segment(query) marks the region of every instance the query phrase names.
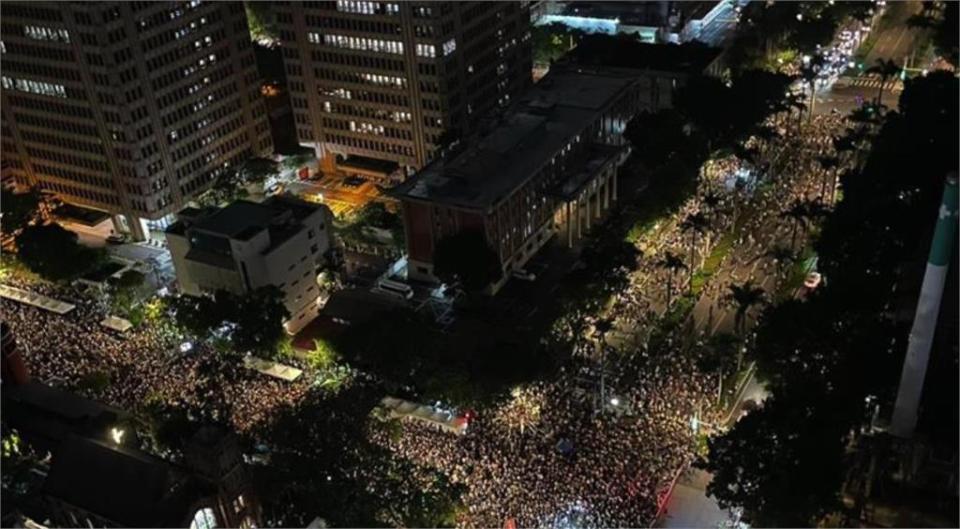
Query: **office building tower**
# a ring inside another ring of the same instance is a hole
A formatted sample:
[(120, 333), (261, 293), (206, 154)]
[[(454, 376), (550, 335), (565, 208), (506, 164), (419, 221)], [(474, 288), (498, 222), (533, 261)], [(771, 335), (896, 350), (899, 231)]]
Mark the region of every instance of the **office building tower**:
[(162, 230), (171, 220), (171, 214), (209, 187), (219, 174), (246, 157), (272, 152), (268, 122), (258, 91), (258, 77), (242, 2), (189, 2), (4, 2), (2, 26), (2, 143), (4, 163), (20, 186), (36, 186), (68, 203), (112, 213), (117, 230), (141, 239), (149, 237), (150, 230)]
[(387, 2), (341, 0), (320, 2), (282, 2), (275, 6), (299, 142), (314, 147), (325, 171), (355, 167), (365, 170), (379, 168), (384, 178), (401, 179), (433, 159), (438, 144), (468, 134), (491, 109), (505, 106), (531, 82), (531, 55), (528, 5), (522, 2)]

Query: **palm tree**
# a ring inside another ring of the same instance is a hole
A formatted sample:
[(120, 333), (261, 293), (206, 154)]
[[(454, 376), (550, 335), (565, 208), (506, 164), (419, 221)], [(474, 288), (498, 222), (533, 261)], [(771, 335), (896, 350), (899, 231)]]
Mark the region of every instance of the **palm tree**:
[(781, 245), (776, 245), (766, 252), (765, 255), (773, 259), (776, 266), (776, 275), (778, 282), (782, 279), (783, 271), (787, 264), (795, 262), (797, 259), (797, 254), (789, 247)]
[[(823, 58), (819, 54), (810, 60), (807, 64), (802, 67), (800, 77), (809, 85), (810, 91), (810, 96), (808, 108), (808, 120), (812, 118), (815, 105), (815, 98), (817, 86), (817, 79), (823, 63)], [(799, 122), (798, 127), (799, 130)]]
[(669, 308), (672, 298), (672, 288), (675, 281), (675, 276), (679, 271), (687, 269), (687, 266), (680, 257), (668, 251), (661, 260), (657, 262), (657, 266), (667, 270), (670, 272), (667, 285), (667, 307)]
[(698, 367), (705, 373), (717, 372), (718, 384), (717, 397), (719, 402), (723, 394), (723, 382), (724, 374), (733, 371), (736, 366), (740, 349), (738, 337), (728, 333), (720, 333), (710, 337), (700, 354), (698, 358)]
[(798, 131), (800, 126), (803, 114), (807, 107), (807, 106), (802, 95), (791, 91), (785, 98), (785, 108), (789, 110), (790, 109), (796, 110), (797, 114), (797, 121)]
[(799, 228), (807, 228), (811, 215), (810, 210), (807, 203), (802, 201), (798, 200), (788, 209), (781, 213), (780, 217), (788, 219), (793, 222), (791, 233), (791, 242), (790, 247), (795, 248), (797, 232)]
[[(703, 213), (699, 212), (687, 217), (680, 225), (682, 232), (690, 234), (690, 265), (691, 271), (696, 268), (696, 239), (698, 235), (706, 233), (710, 225), (709, 221)], [(692, 280), (693, 274), (691, 273), (690, 287), (692, 288)]]
[(865, 73), (879, 75), (881, 82), (876, 101), (878, 105), (882, 104), (882, 96), (888, 80), (899, 75), (902, 70), (901, 66), (891, 59), (884, 59), (878, 58), (876, 65), (867, 69)]
[(840, 165), (839, 157), (835, 156), (824, 156), (818, 157), (818, 161), (824, 172), (821, 181), (820, 194), (821, 200), (826, 199), (827, 185), (828, 179), (832, 184), (829, 189), (831, 200), (836, 186), (836, 172)]
[[(762, 303), (765, 298), (765, 294), (762, 288), (754, 286), (751, 280), (739, 285), (729, 285), (730, 294), (729, 298), (733, 300), (737, 305), (737, 309), (735, 315), (735, 328), (742, 341), (743, 340), (747, 314), (751, 308)], [(742, 360), (742, 346), (738, 355), (737, 370), (739, 371)]]
[(753, 306), (758, 305), (764, 301), (765, 293), (763, 289), (757, 286), (753, 285), (752, 281), (747, 281), (740, 285), (733, 284), (729, 286), (730, 293), (729, 297), (736, 303), (737, 307), (735, 318), (735, 328), (741, 335), (745, 327), (747, 313)]

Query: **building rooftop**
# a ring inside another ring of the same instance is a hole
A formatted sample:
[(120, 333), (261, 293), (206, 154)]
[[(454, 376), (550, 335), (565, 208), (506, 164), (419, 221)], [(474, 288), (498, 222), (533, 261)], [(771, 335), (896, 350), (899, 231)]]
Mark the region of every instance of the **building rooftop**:
[(550, 74), (518, 98), (518, 103), (496, 122), (493, 128), (484, 136), (463, 141), (465, 147), (451, 157), (436, 160), (391, 192), (394, 196), (416, 200), (437, 201), (469, 209), (486, 209), (498, 203), (540, 170), (559, 151), (593, 122), (602, 108), (632, 83), (633, 79), (625, 75), (589, 73), (566, 70)]
[(578, 45), (566, 55), (574, 64), (662, 71), (695, 74), (703, 73), (722, 53), (721, 49), (708, 46), (699, 42), (692, 42), (681, 44), (650, 44), (642, 43), (630, 36), (589, 35), (583, 38)]
[(229, 240), (248, 241), (264, 230), (269, 230), (270, 245), (266, 252), (278, 246), (300, 230), (302, 221), (325, 206), (304, 201), (296, 197), (285, 195), (275, 195), (259, 203), (243, 200), (236, 201), (222, 208), (205, 208), (201, 209), (189, 207), (180, 211), (178, 221), (167, 229), (167, 233), (186, 236), (188, 229), (192, 247), (186, 258), (222, 268), (234, 268)]
[(175, 473), (167, 463), (140, 452), (129, 450), (87, 438), (71, 437), (65, 441), (55, 453), (49, 474), (44, 484), (44, 492), (70, 504), (130, 527), (147, 527), (178, 526), (187, 512), (189, 498), (180, 491), (186, 484), (186, 477)]

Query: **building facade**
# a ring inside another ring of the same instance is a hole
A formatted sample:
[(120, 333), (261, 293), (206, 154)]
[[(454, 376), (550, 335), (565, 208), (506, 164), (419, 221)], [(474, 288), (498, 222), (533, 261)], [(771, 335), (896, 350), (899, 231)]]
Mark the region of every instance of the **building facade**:
[(284, 324), (288, 332), (295, 333), (318, 314), (321, 300), (317, 277), (326, 262), (326, 255), (331, 245), (332, 214), (326, 206), (310, 203), (290, 196), (276, 195), (261, 203), (238, 201), (223, 208), (198, 209), (188, 208), (179, 213), (177, 222), (169, 227), (166, 234), (176, 273), (180, 291), (189, 295), (198, 296), (222, 290), (241, 294), (270, 284), (283, 290), (285, 304), (291, 316)]
[(531, 82), (531, 56), (529, 6), (523, 2), (390, 2), (341, 0), (313, 2), (276, 2), (275, 7), (299, 142), (314, 147), (327, 169), (335, 167), (335, 161), (355, 157), (395, 162), (399, 179), (430, 161), (437, 146), (443, 143), (445, 131), (455, 138), (467, 134), (486, 111), (507, 104)]
[(117, 230), (141, 239), (149, 237), (149, 230), (161, 230), (190, 199), (205, 190), (226, 167), (247, 157), (272, 152), (269, 124), (258, 91), (258, 77), (242, 2), (179, 2), (4, 2), (1, 31), (3, 68), (0, 98), (3, 107), (2, 140), (3, 159), (19, 186), (37, 186), (69, 203), (113, 213)]
[(617, 201), (617, 170), (629, 152), (622, 134), (627, 122), (641, 106), (640, 84), (635, 76), (610, 72), (583, 72), (573, 69), (552, 73), (522, 96), (516, 106), (502, 116), (498, 125), (483, 136), (470, 140), (461, 152), (430, 164), (393, 193), (402, 203), (409, 262), (408, 278), (433, 282), (439, 281), (433, 274), (433, 254), (438, 243), (444, 238), (469, 229), (481, 232), (490, 248), (498, 255), (504, 275), (490, 290), (496, 292), (514, 273), (522, 273), (524, 265), (556, 232), (571, 246)]

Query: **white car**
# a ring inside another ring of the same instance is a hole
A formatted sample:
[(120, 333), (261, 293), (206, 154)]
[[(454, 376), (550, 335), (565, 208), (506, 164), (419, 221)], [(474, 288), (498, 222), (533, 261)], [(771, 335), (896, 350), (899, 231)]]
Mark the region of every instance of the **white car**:
[(818, 272), (810, 272), (806, 277), (804, 281), (804, 286), (811, 290), (816, 289), (820, 284), (822, 280), (822, 275)]

